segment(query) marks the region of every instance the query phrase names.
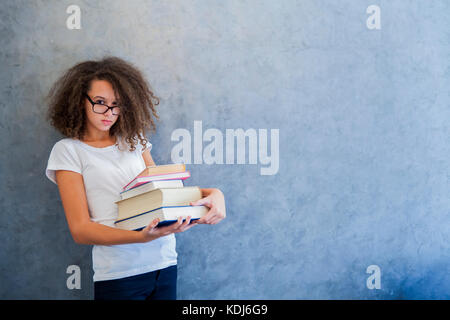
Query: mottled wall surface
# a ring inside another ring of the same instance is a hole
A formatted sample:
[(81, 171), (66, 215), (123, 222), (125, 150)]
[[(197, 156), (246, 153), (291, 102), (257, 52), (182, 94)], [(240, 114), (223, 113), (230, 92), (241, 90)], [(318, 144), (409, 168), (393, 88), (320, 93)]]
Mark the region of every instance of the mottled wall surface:
[[(178, 297), (184, 299), (450, 299), (450, 201), (449, 196), (450, 176), (449, 109), (450, 67), (449, 1), (364, 1), (271, 1), (28, 1), (2, 0), (0, 6), (0, 212), (0, 299), (91, 299), (93, 295), (91, 247), (75, 244), (70, 236), (57, 188), (43, 174), (52, 145), (62, 137), (46, 123), (44, 97), (57, 77), (76, 62), (115, 54), (137, 65), (145, 74), (160, 99), (158, 132), (149, 138), (153, 144), (152, 155), (157, 163), (169, 163), (175, 143), (170, 137), (176, 128), (188, 129), (194, 141), (194, 120), (203, 130), (216, 129), (223, 134), (223, 154), (226, 159), (226, 129), (279, 130), (279, 168), (275, 175), (261, 175), (261, 158), (251, 165), (248, 154), (244, 164), (206, 164), (204, 159), (188, 165), (193, 177), (185, 184), (220, 188), (226, 196), (228, 218), (216, 226), (199, 226), (176, 236), (179, 259)], [(81, 30), (67, 29), (67, 7), (73, 4), (81, 8)], [(81, 289), (67, 289), (67, 266), (78, 265), (81, 270)], [(380, 6), (381, 29), (368, 29), (366, 8), (373, 4)], [(369, 289), (366, 284), (369, 265), (378, 265), (381, 271), (381, 289)], [(258, 152), (263, 147), (258, 138)]]

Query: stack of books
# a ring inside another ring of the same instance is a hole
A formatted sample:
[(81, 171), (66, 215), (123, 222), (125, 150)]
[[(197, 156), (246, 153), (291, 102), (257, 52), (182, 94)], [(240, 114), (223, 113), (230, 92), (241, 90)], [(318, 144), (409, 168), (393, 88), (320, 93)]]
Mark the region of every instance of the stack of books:
[(139, 230), (144, 228), (156, 218), (160, 221), (157, 227), (171, 224), (177, 221), (179, 217), (185, 218), (190, 215), (192, 221), (200, 218), (208, 212), (208, 208), (202, 205), (198, 206), (191, 206), (189, 203), (203, 198), (200, 188), (196, 186), (189, 187), (185, 187), (183, 181), (190, 177), (190, 173), (186, 168), (184, 164), (166, 164), (168, 165), (150, 166), (145, 169), (124, 187), (120, 195), (122, 199), (116, 202), (118, 209), (118, 217), (114, 224), (118, 228), (128, 230)]

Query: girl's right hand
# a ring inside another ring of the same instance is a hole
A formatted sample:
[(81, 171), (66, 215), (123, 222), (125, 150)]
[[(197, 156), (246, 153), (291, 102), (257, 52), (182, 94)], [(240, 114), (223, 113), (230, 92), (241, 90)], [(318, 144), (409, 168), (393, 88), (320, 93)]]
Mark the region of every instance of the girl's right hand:
[(194, 223), (190, 224), (191, 217), (189, 215), (183, 223), (182, 217), (178, 217), (178, 221), (168, 226), (162, 227), (156, 227), (159, 222), (159, 219), (155, 219), (146, 227), (140, 231), (143, 241), (146, 242), (154, 240), (160, 237), (169, 235), (175, 233), (183, 232), (191, 228), (197, 224)]

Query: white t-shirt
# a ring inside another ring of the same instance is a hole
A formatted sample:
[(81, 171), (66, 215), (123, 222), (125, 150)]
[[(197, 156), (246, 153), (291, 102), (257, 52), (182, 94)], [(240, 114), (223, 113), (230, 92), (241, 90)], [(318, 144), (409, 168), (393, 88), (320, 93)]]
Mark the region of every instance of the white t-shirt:
[[(46, 176), (56, 184), (55, 177), (55, 170), (67, 170), (79, 173), (83, 176), (90, 217), (92, 221), (113, 227), (118, 214), (117, 206), (114, 202), (120, 200), (120, 193), (123, 187), (140, 173), (145, 167), (145, 163), (142, 157), (143, 147), (139, 142), (134, 152), (130, 152), (128, 145), (118, 138), (120, 145), (115, 145), (102, 148), (93, 147), (76, 139), (66, 138), (57, 142), (53, 147), (50, 154), (46, 171)], [(92, 280), (96, 281), (116, 279), (131, 276), (164, 268), (177, 264), (176, 240), (173, 234), (145, 243), (139, 243), (115, 245), (94, 245), (92, 252), (94, 275)], [(147, 147), (151, 150), (152, 145), (147, 142)]]

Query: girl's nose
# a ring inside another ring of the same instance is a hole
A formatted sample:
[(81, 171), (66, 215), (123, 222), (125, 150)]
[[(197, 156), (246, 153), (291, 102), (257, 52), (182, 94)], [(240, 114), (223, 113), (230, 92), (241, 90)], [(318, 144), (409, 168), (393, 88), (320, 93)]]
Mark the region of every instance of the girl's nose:
[(108, 110), (105, 114), (105, 115), (112, 116), (113, 116), (113, 112), (112, 109), (108, 109)]

